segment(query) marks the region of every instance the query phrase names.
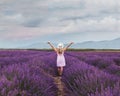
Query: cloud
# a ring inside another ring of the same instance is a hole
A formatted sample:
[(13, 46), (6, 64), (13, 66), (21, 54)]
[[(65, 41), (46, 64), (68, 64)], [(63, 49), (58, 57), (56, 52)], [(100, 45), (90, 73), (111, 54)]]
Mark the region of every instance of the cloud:
[(1, 20), (0, 21), (1, 21), (0, 25), (3, 25), (1, 24), (5, 25), (10, 26), (8, 25), (14, 24), (12, 25), (21, 24), (23, 21), (24, 23), (24, 16), (23, 18), (22, 14), (13, 14), (11, 15), (1, 15)]
[[(93, 18), (97, 19), (102, 18), (106, 16), (112, 15), (117, 16), (119, 16), (115, 14), (119, 14), (118, 12), (119, 2), (118, 0), (114, 1), (114, 0), (96, 0), (98, 1), (94, 0), (92, 2), (87, 0), (51, 0), (40, 0), (32, 1), (34, 0), (29, 0), (23, 1), (25, 0), (20, 0), (14, 1), (16, 0), (11, 0), (11, 2), (5, 3), (3, 5), (8, 7), (2, 11), (13, 11), (17, 13), (15, 14), (20, 14), (25, 18), (23, 23), (22, 24), (23, 26), (30, 27), (39, 27), (45, 25), (43, 26), (47, 25), (50, 26), (52, 22), (53, 23), (55, 22), (59, 23), (61, 20), (70, 19), (68, 20), (73, 19), (71, 20), (78, 19), (89, 19)], [(57, 24), (53, 25), (54, 26)]]
[[(119, 8), (120, 4), (119, 0), (68, 0), (19, 0), (1, 0), (0, 3), (0, 18), (1, 16), (0, 22), (0, 26), (2, 26), (2, 28), (0, 28), (0, 35), (2, 35), (1, 39), (6, 40), (19, 40), (22, 38), (23, 40), (27, 40), (35, 38), (39, 38), (41, 37), (43, 38), (50, 35), (53, 36), (57, 36), (56, 39), (58, 38), (61, 33), (65, 39), (64, 34), (67, 34), (66, 37), (69, 37), (69, 34), (77, 34), (77, 36), (81, 36), (82, 33), (83, 38), (89, 39), (92, 35), (97, 36), (97, 34), (108, 34), (111, 36), (108, 38), (112, 38), (113, 31), (114, 33), (114, 37), (116, 36), (117, 37), (120, 32), (120, 15), (119, 17), (120, 12)], [(75, 39), (76, 35), (72, 37)], [(50, 38), (53, 39), (55, 39), (54, 38)], [(97, 40), (97, 38), (94, 39)]]
[(64, 29), (61, 27), (44, 27), (38, 28), (40, 27), (36, 28), (32, 28), (34, 27), (31, 28), (22, 26), (15, 25), (17, 26), (13, 25), (10, 25), (12, 26), (7, 26), (6, 28), (7, 30), (11, 30), (11, 32), (8, 31), (4, 34), (3, 32), (1, 39), (12, 40), (10, 41), (23, 40), (32, 40), (30, 39), (45, 37), (46, 35), (57, 34), (57, 32), (65, 33), (60, 30)]
[(94, 19), (84, 20), (72, 20), (68, 22), (67, 20), (68, 24), (64, 29), (64, 31), (73, 32), (73, 33), (76, 32), (120, 32), (120, 27), (119, 29), (120, 24), (120, 20), (117, 19), (113, 17), (110, 16), (106, 17), (105, 17), (99, 20), (95, 19), (94, 21)]

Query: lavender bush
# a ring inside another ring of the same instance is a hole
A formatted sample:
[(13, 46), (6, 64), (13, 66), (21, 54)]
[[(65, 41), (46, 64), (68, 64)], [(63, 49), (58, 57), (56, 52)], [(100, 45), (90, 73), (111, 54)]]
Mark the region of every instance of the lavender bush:
[[(0, 50), (0, 96), (57, 96), (57, 90), (58, 92), (57, 86), (54, 81), (54, 76), (57, 76), (56, 57), (56, 53), (52, 51), (29, 50), (28, 50)], [(66, 92), (66, 96), (120, 96), (120, 53), (118, 52), (91, 52), (71, 51), (67, 51), (66, 53), (65, 51), (66, 66), (65, 66), (62, 78)]]

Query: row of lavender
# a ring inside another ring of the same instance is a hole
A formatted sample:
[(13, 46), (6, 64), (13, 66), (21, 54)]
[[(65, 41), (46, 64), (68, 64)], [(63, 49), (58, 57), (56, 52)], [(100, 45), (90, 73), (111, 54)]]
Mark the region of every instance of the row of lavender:
[[(56, 86), (52, 77), (50, 75), (55, 73), (53, 69), (54, 69), (55, 63), (50, 65), (50, 57), (53, 57), (53, 53), (52, 55), (51, 52), (35, 51), (27, 51), (19, 50), (20, 51), (15, 50), (13, 51), (7, 50), (3, 51), (0, 51), (0, 96), (57, 96), (57, 90), (58, 90)], [(49, 59), (48, 61), (46, 60)], [(47, 74), (50, 73), (52, 74)]]
[(120, 96), (120, 59), (120, 53), (112, 52), (66, 52), (65, 56), (66, 56), (67, 65), (65, 70), (64, 73), (63, 77), (63, 81), (65, 84), (68, 91), (68, 96)]
[[(0, 96), (16, 96), (16, 94), (20, 94), (23, 96), (27, 95), (28, 96), (57, 96), (57, 89), (56, 85), (55, 85), (52, 77), (57, 75), (56, 60), (56, 55), (54, 52), (48, 51), (29, 51), (25, 50), (13, 51), (6, 50), (4, 51), (0, 51)], [(63, 74), (62, 79), (65, 84), (66, 91), (66, 95), (71, 96), (120, 96), (120, 91), (119, 93), (120, 87), (120, 53), (112, 52), (82, 52), (68, 51), (70, 52), (65, 52), (65, 55), (67, 66), (66, 66)]]
[(120, 53), (118, 52), (71, 52), (73, 53), (69, 52), (65, 54), (67, 54), (67, 55), (77, 58), (82, 61), (93, 66), (97, 67), (97, 68), (102, 70), (110, 74), (112, 74), (120, 76)]

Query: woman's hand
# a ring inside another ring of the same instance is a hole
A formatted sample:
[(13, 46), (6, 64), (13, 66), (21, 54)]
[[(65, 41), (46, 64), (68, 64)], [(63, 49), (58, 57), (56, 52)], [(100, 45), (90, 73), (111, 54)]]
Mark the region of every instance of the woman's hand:
[(52, 50), (53, 48), (55, 52), (56, 51), (57, 52), (56, 48), (52, 45), (53, 44), (49, 42), (51, 41), (46, 42), (52, 47)]
[(50, 44), (50, 41), (49, 41), (46, 43)]
[(71, 44), (75, 43), (73, 42), (69, 43)]

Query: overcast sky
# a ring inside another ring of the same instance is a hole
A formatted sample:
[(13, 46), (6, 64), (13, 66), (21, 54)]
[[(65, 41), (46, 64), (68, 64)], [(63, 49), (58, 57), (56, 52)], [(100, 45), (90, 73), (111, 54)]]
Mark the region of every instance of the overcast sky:
[(14, 47), (23, 46), (36, 43), (39, 42), (45, 42), (49, 41), (54, 42), (68, 42), (72, 41), (76, 42), (91, 41), (109, 40), (113, 39), (118, 38), (120, 37), (120, 4), (119, 0), (0, 0), (0, 48), (7, 47)]

